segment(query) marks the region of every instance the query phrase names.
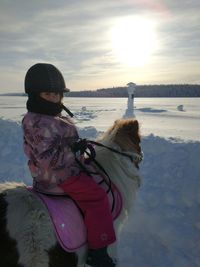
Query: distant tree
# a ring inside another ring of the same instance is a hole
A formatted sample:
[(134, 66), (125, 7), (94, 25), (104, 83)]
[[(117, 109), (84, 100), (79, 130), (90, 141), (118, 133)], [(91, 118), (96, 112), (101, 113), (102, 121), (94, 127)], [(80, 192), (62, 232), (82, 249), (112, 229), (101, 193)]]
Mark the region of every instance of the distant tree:
[[(135, 97), (200, 97), (200, 85), (196, 84), (169, 84), (165, 85), (159, 84), (161, 85), (136, 85), (136, 88)], [(68, 93), (67, 92), (67, 96), (76, 97), (120, 97), (120, 98), (124, 97), (128, 97), (127, 88), (128, 87), (114, 87), (110, 88), (103, 88), (92, 91), (90, 90), (80, 91), (76, 91)]]

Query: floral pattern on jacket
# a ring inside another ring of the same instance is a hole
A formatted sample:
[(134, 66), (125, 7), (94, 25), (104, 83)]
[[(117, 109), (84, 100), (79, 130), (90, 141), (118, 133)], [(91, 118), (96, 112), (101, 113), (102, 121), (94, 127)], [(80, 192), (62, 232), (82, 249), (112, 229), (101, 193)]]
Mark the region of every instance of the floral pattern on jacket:
[(78, 175), (80, 173), (80, 169), (75, 160), (74, 154), (71, 150), (70, 145), (78, 139), (78, 134), (75, 126), (69, 118), (60, 116), (51, 116), (29, 112), (23, 117), (22, 126), (24, 134), (24, 151), (28, 158), (28, 164), (33, 180), (33, 186), (38, 190), (42, 192), (57, 193), (63, 193), (59, 185), (69, 177)]

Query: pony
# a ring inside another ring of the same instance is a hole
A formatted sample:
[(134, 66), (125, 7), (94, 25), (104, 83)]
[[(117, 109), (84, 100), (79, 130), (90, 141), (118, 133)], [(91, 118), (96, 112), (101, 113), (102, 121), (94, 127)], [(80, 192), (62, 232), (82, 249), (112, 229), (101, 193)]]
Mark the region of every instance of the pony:
[[(10, 182), (5, 182), (0, 184), (0, 264), (1, 267), (58, 267), (84, 267), (87, 253), (87, 245), (84, 245), (75, 252), (65, 252), (58, 243), (56, 237), (49, 215), (43, 203), (33, 194), (27, 190), (26, 185), (22, 183)], [(139, 130), (139, 122), (135, 119), (120, 119), (115, 121), (112, 127), (106, 131), (98, 141), (102, 146), (95, 147), (97, 161), (103, 168), (121, 193), (123, 202), (122, 211), (114, 223), (116, 234), (118, 236), (124, 221), (127, 217), (131, 207), (133, 205), (137, 189), (140, 185), (140, 177), (138, 165), (142, 157), (141, 147), (140, 146), (141, 138)], [(111, 256), (117, 258), (116, 244), (109, 246), (108, 251)], [(99, 169), (99, 172), (103, 171)]]

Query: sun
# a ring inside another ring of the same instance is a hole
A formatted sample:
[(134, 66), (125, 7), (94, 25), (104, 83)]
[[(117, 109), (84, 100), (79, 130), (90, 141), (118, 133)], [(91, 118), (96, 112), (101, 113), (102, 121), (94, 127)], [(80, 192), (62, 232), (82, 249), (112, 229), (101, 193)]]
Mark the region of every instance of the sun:
[(143, 66), (148, 63), (156, 47), (156, 34), (155, 25), (152, 20), (141, 18), (125, 18), (118, 21), (113, 27), (111, 31), (111, 34), (113, 51), (117, 60), (124, 64), (131, 66)]

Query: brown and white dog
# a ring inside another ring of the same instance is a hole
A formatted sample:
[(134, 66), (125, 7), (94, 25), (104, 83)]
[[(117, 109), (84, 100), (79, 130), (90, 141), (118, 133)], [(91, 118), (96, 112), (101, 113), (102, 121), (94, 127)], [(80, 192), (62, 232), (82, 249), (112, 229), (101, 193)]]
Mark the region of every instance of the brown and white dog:
[[(44, 206), (36, 197), (26, 190), (25, 185), (13, 182), (14, 183), (4, 183), (0, 184), (0, 266), (3, 267), (59, 267), (83, 267), (87, 252), (87, 247), (85, 246), (80, 249), (75, 253), (69, 253), (65, 251), (58, 245), (49, 216)], [(140, 184), (140, 178), (138, 170), (138, 164), (141, 159), (140, 137), (138, 120), (129, 119), (121, 119), (116, 121), (112, 127), (103, 135), (99, 142), (105, 145), (115, 149), (122, 153), (126, 153), (134, 159), (132, 162), (129, 158), (101, 147), (96, 147), (96, 158), (106, 171), (114, 184), (116, 184), (122, 195), (123, 201), (123, 208), (121, 214), (115, 222), (116, 234), (134, 202), (135, 194)], [(111, 247), (109, 251), (112, 255), (117, 252)]]

